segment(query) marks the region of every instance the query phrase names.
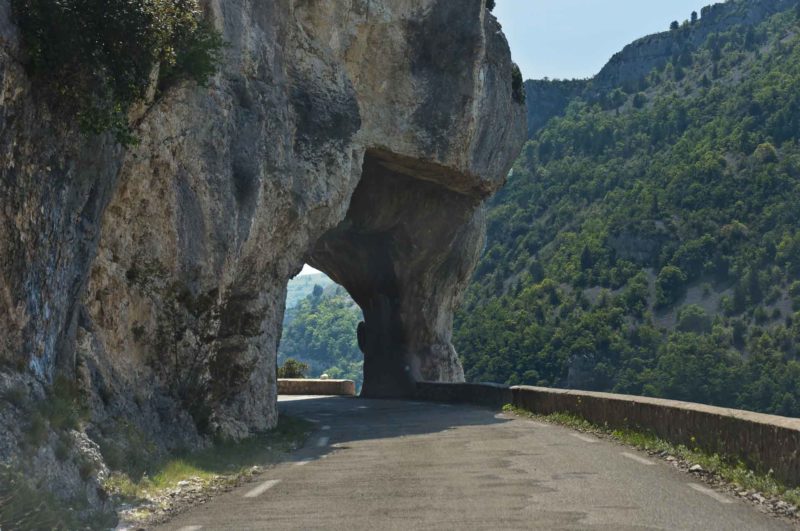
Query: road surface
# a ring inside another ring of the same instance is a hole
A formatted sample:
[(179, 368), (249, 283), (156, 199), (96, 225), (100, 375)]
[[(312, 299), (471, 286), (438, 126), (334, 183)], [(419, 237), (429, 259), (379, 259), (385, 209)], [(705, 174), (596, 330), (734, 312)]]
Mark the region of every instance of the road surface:
[(278, 403), (282, 413), (311, 419), (317, 428), (303, 449), (292, 455), (292, 460), (267, 471), (258, 480), (219, 497), (174, 519), (161, 529), (174, 531), (284, 529), (380, 530), (385, 529), (439, 530), (444, 529), (533, 529), (642, 530), (646, 529), (721, 530), (767, 530), (794, 529), (790, 524), (757, 511), (753, 506), (711, 489), (669, 465), (622, 446), (565, 428), (506, 416), (487, 409), (431, 403), (345, 398), (287, 397)]

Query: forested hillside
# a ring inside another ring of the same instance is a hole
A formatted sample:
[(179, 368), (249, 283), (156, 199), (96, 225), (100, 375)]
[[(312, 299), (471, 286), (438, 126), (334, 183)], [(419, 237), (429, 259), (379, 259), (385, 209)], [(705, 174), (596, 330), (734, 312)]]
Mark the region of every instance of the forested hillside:
[(315, 286), (319, 285), (323, 289), (333, 284), (332, 280), (323, 273), (311, 274), (298, 276), (292, 279), (288, 283), (287, 288), (286, 307), (287, 311), (295, 306), (301, 301), (311, 294)]
[(325, 289), (319, 284), (312, 286), (312, 292), (294, 306), (286, 310), (283, 331), (278, 353), (278, 363), (283, 364), (289, 357), (309, 364), (309, 377), (318, 377), (324, 373), (333, 378), (342, 378), (354, 380), (359, 389), (363, 380), (362, 372), (363, 356), (357, 344), (356, 329), (359, 321), (363, 319), (361, 310), (342, 287), (333, 283), (326, 277), (328, 285)]
[[(681, 399), (795, 416), (800, 414), (800, 158), (800, 3), (755, 23), (733, 24), (723, 31), (701, 31), (702, 18), (675, 25), (665, 37), (672, 41), (668, 59), (634, 83), (609, 88), (588, 81), (577, 97), (569, 96), (565, 112), (544, 123), (527, 144), (506, 187), (491, 201), (487, 247), (456, 321), (455, 340), (469, 380), (581, 388)], [(724, 16), (742, 14), (759, 1), (726, 3)], [(560, 84), (561, 93), (576, 87)], [(561, 96), (549, 99), (551, 105), (559, 104)]]

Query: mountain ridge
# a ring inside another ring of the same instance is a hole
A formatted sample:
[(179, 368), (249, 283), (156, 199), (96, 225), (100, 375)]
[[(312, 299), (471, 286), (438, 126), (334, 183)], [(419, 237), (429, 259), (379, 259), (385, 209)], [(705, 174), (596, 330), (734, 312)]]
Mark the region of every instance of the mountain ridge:
[(662, 68), (671, 59), (683, 53), (686, 49), (699, 47), (712, 33), (726, 31), (735, 26), (744, 24), (754, 26), (776, 13), (797, 6), (796, 0), (729, 0), (702, 7), (698, 20), (693, 23), (687, 19), (678, 29), (651, 34), (637, 39), (612, 56), (596, 75), (589, 78), (565, 80), (531, 79), (525, 81), (526, 99), (528, 106), (528, 137), (532, 137), (550, 118), (564, 114), (568, 101), (578, 96), (596, 100), (598, 95), (612, 88), (621, 87), (632, 93), (642, 86), (645, 77), (655, 68)]

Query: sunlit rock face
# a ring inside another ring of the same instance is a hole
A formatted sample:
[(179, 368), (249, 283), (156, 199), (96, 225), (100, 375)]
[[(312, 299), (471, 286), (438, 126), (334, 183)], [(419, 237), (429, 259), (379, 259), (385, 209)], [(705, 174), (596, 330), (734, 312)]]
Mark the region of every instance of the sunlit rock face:
[(0, 355), (4, 368), (39, 388), (61, 374), (79, 381), (92, 407), (87, 433), (102, 444), (122, 437), (121, 422), (157, 450), (202, 444), (206, 435), (216, 434), (238, 438), (276, 425), (275, 367), (287, 282), (307, 260), (344, 285), (364, 310), (365, 395), (400, 396), (408, 393), (415, 380), (460, 381), (464, 376), (450, 340), (453, 311), (483, 245), (483, 201), (501, 185), (525, 136), (525, 107), (512, 99), (510, 53), (499, 26), (480, 0), (250, 0), (211, 0), (206, 8), (228, 42), (221, 71), (206, 88), (187, 83), (160, 96), (137, 118), (138, 145), (124, 150), (105, 137), (87, 138), (41, 103), (20, 65), (17, 38), (8, 18), (8, 0), (0, 0), (0, 117)]

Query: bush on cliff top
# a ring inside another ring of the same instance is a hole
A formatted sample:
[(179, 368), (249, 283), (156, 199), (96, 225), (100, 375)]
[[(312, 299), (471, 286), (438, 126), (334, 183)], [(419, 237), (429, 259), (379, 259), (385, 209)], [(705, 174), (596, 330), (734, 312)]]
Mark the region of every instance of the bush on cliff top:
[(223, 43), (221, 35), (204, 20), (196, 0), (12, 0), (14, 18), (19, 28), (27, 58), (28, 71), (46, 91), (55, 106), (78, 119), (83, 131), (94, 133), (112, 132), (120, 143), (131, 144), (134, 140), (128, 121), (128, 113), (132, 105), (145, 99), (153, 81), (152, 76), (158, 64), (160, 89), (183, 78), (192, 79), (202, 84), (214, 73), (220, 60)]

